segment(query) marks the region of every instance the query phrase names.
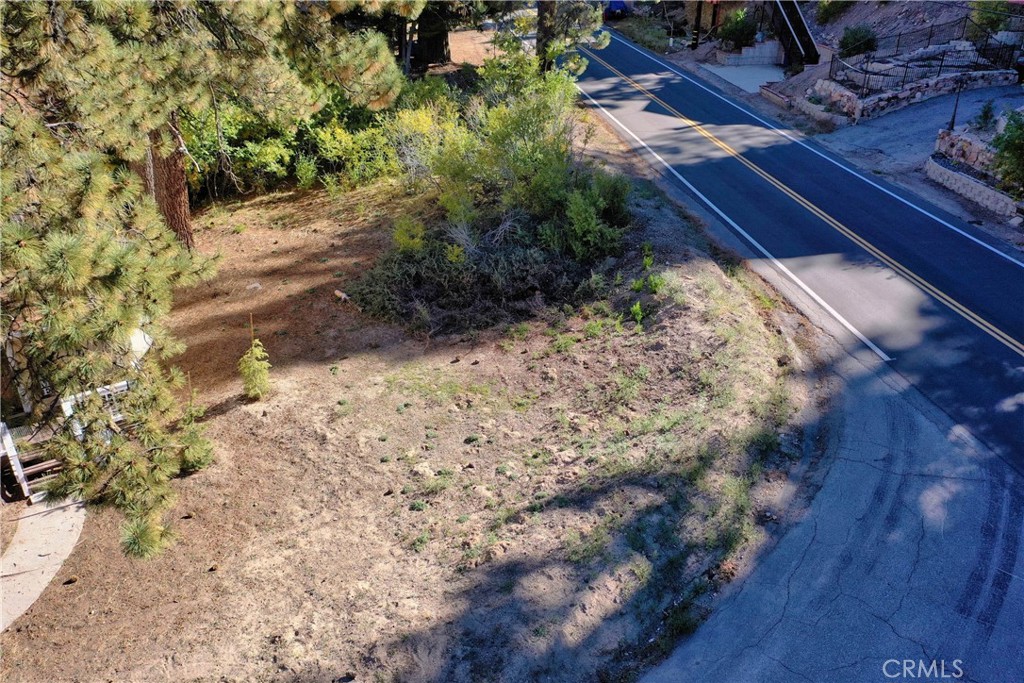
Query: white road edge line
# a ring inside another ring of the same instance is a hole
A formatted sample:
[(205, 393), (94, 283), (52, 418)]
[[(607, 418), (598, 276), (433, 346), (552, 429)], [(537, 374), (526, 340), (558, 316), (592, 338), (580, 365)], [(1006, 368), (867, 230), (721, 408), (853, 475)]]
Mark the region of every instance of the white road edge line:
[(893, 198), (986, 249), (1024, 269), (1024, 263), (942, 219), (908, 200), (891, 191), (849, 167), (839, 162), (798, 138), (792, 136), (787, 132), (718, 93), (693, 78), (616, 35), (613, 31), (608, 31), (613, 38), (623, 44), (738, 110), (751, 117), (779, 135), (803, 147), (809, 151)]
[(775, 257), (763, 246), (679, 173), (632, 131), (577, 85), (577, 89), (610, 120), (627, 133), (656, 159), (687, 188), (749, 242), (754, 248), (762, 254), (777, 268), (851, 333), (885, 362), (894, 360), (864, 335)]

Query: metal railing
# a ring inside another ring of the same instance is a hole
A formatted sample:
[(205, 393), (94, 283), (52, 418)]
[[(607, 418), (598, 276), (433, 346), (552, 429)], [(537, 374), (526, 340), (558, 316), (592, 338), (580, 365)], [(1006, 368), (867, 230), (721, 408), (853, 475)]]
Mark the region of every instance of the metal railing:
[[(819, 57), (817, 50), (813, 45), (813, 40), (801, 14), (800, 18), (803, 23), (799, 26), (794, 26), (780, 0), (775, 0), (756, 5), (751, 16), (758, 27), (759, 32), (769, 27), (776, 38), (781, 44), (788, 63), (810, 63), (817, 64)], [(805, 46), (801, 44), (798, 34), (801, 28), (807, 31), (806, 37), (811, 41), (810, 45)], [(794, 2), (793, 7), (799, 15), (799, 9)]]
[[(876, 58), (890, 57), (937, 45), (942, 45), (958, 40), (962, 40), (966, 36), (969, 19), (966, 15), (961, 19), (941, 24), (932, 25), (928, 27), (875, 38), (875, 47), (867, 53)], [(850, 52), (858, 52), (872, 39), (868, 39), (851, 47)], [(849, 63), (857, 63), (865, 55), (861, 54), (856, 54), (848, 58)]]
[[(864, 96), (871, 92), (882, 92), (900, 90), (908, 83), (949, 74), (1014, 68), (1020, 56), (1024, 37), (1024, 31), (1009, 31), (1011, 41), (999, 40), (976, 24), (968, 16), (960, 20), (918, 31), (906, 32), (878, 39), (878, 49), (861, 55), (843, 58), (836, 54), (832, 57), (828, 78), (842, 83)], [(902, 61), (891, 62), (901, 57)]]

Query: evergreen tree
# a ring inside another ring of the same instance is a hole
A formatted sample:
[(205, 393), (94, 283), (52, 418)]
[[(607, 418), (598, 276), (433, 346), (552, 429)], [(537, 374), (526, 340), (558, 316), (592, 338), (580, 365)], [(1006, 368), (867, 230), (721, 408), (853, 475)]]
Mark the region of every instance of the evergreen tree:
[(419, 16), (415, 28), (417, 40), (412, 58), (421, 66), (437, 63), (446, 63), (451, 61), (449, 42), (449, 32), (458, 26), (478, 24), (486, 19), (499, 19), (526, 6), (526, 2), (507, 0), (433, 0), (428, 2)]
[(599, 30), (603, 23), (603, 3), (584, 0), (539, 0), (537, 4), (537, 15), (536, 50), (542, 72), (548, 72), (559, 58), (563, 58), (563, 66), (573, 73), (581, 73), (587, 63), (578, 55), (577, 46), (585, 44), (592, 49), (603, 49), (610, 42), (610, 34)]
[[(314, 109), (326, 81), (344, 88), (353, 101), (381, 107), (395, 98), (403, 80), (385, 39), (378, 34), (347, 31), (342, 18), (355, 2), (157, 2), (41, 0), (2, 4), (3, 32), (0, 47), (0, 191), (2, 198), (0, 341), (14, 351), (15, 381), (33, 401), (33, 420), (54, 430), (46, 448), (65, 465), (50, 489), (55, 496), (77, 496), (91, 502), (112, 504), (125, 512), (124, 549), (141, 557), (153, 553), (171, 537), (160, 517), (172, 500), (171, 478), (209, 461), (210, 451), (191, 407), (181, 412), (171, 393), (182, 377), (157, 361), (181, 350), (160, 322), (171, 306), (173, 288), (195, 282), (210, 272), (210, 262), (190, 255), (191, 238), (184, 164), (190, 162), (178, 125), (179, 117), (232, 98), (272, 117), (299, 117)], [(126, 380), (129, 388), (116, 399), (124, 421), (116, 424), (94, 388)], [(369, 9), (415, 17), (424, 0), (379, 0)], [(71, 420), (63, 419), (58, 398), (82, 393)], [(153, 346), (141, 359), (133, 346), (141, 331)]]

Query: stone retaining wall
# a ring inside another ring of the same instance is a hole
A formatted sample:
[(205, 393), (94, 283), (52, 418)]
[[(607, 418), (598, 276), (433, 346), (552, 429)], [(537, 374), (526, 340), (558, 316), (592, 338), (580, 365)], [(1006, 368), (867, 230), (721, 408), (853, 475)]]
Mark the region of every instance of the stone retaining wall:
[(972, 177), (941, 165), (929, 157), (925, 164), (925, 172), (927, 176), (945, 187), (998, 214), (1006, 216), (1015, 216), (1017, 212), (1017, 203), (1009, 196)]
[(995, 70), (991, 71), (946, 74), (942, 76), (911, 83), (899, 91), (876, 94), (862, 99), (854, 92), (837, 82), (831, 80), (819, 79), (809, 94), (816, 94), (827, 103), (831, 104), (833, 109), (845, 115), (855, 122), (862, 118), (873, 118), (923, 100), (954, 92), (960, 79), (966, 79), (965, 90), (1017, 84), (1018, 76), (1015, 70)]
[(935, 151), (954, 161), (964, 164), (982, 173), (993, 173), (995, 152), (985, 142), (966, 132), (958, 132), (946, 130), (940, 130), (936, 140)]
[(825, 106), (815, 104), (804, 98), (797, 97), (791, 99), (789, 103), (791, 108), (807, 116), (812, 119), (828, 126), (841, 127), (850, 123), (850, 119), (845, 116), (840, 116), (825, 110)]

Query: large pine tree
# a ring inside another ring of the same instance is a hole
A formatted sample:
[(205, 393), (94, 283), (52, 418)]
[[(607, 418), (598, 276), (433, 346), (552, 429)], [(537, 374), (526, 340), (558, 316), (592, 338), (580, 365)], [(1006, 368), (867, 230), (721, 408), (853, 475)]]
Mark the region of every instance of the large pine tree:
[[(175, 287), (189, 284), (209, 271), (209, 263), (190, 254), (191, 239), (184, 165), (191, 162), (176, 122), (183, 112), (202, 112), (231, 97), (271, 116), (299, 117), (312, 112), (324, 81), (343, 86), (353, 100), (379, 106), (396, 97), (402, 77), (382, 35), (346, 32), (341, 17), (355, 2), (156, 2), (38, 0), (2, 5), (0, 157), (2, 293), (0, 301), (0, 341), (14, 351), (15, 381), (33, 400), (35, 421), (55, 430), (46, 447), (65, 464), (52, 493), (115, 505), (126, 512), (125, 550), (146, 556), (169, 538), (161, 517), (171, 499), (170, 479), (209, 461), (210, 449), (195, 423), (196, 411), (177, 407), (171, 393), (180, 376), (157, 361), (181, 348), (161, 327)], [(115, 425), (95, 393), (77, 404), (75, 421), (62, 419), (58, 398), (124, 380), (131, 389), (121, 397), (122, 426)], [(424, 0), (381, 0), (371, 9), (416, 16)], [(152, 341), (153, 349), (141, 359), (131, 350), (140, 330)]]
[(557, 60), (561, 58), (563, 67), (580, 74), (587, 64), (577, 53), (577, 46), (586, 45), (592, 49), (604, 49), (611, 39), (608, 33), (600, 30), (603, 22), (603, 3), (590, 0), (538, 0), (537, 5), (536, 51), (541, 72), (546, 72), (553, 68)]

